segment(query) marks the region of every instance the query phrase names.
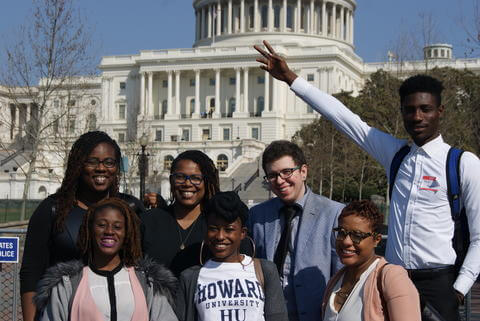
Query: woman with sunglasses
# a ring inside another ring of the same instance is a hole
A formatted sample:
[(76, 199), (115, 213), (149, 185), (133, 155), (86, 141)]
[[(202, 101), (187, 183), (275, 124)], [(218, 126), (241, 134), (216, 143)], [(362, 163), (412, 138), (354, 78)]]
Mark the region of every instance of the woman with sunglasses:
[(27, 231), (20, 275), (21, 294), (23, 317), (24, 321), (33, 321), (35, 313), (35, 306), (32, 301), (38, 282), (47, 268), (59, 262), (64, 262), (81, 257), (76, 247), (77, 235), (84, 216), (92, 205), (101, 200), (110, 197), (119, 197), (126, 201), (139, 216), (144, 210), (143, 204), (133, 196), (119, 192), (121, 151), (116, 142), (105, 132), (93, 131), (81, 135), (73, 144), (68, 157), (66, 171), (61, 185), (58, 191), (41, 202), (30, 218)]
[(284, 298), (276, 266), (273, 262), (257, 259), (241, 253), (240, 244), (246, 237), (247, 233), (246, 222), (248, 214), (248, 209), (235, 192), (219, 192), (208, 203), (206, 207), (207, 217), (207, 228), (201, 253), (201, 262), (206, 264), (194, 266), (182, 272), (176, 300), (176, 313), (180, 321), (252, 320), (265, 321), (288, 321)]
[(124, 321), (176, 321), (177, 319), (171, 307), (177, 283), (171, 272), (149, 260), (142, 259), (138, 217), (125, 202), (117, 198), (107, 198), (90, 207), (83, 220), (79, 233), (78, 247), (83, 259), (59, 264), (48, 269), (44, 277), (40, 282), (35, 299), (41, 321), (80, 321), (84, 320), (95, 321), (113, 320)]
[(336, 238), (336, 251), (341, 261), (345, 267), (335, 274), (327, 285), (322, 305), (323, 313), (323, 321), (376, 321), (383, 320), (398, 321), (402, 320), (421, 321), (419, 296), (415, 287), (409, 278), (406, 271), (403, 267), (387, 263), (384, 258), (375, 255), (375, 248), (381, 240), (380, 228), (383, 222), (383, 216), (373, 202), (366, 200), (354, 201), (345, 207), (338, 218), (339, 224), (334, 230)]
[(172, 204), (165, 210), (158, 208), (150, 210), (142, 218), (143, 222), (142, 241), (144, 254), (152, 258), (156, 261), (168, 267), (177, 275), (186, 268), (198, 264), (198, 255), (203, 237), (206, 231), (206, 222), (204, 213), (204, 206), (213, 195), (219, 191), (219, 185), (218, 172), (212, 160), (203, 152), (196, 150), (189, 150), (180, 154), (173, 160), (170, 172), (170, 180)]

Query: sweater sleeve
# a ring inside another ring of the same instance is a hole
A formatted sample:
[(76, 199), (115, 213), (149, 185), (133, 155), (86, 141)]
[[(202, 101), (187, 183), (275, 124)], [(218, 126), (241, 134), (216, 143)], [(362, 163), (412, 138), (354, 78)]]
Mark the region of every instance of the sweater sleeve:
[(36, 290), (37, 283), (41, 278), (50, 263), (50, 240), (53, 224), (52, 206), (55, 206), (55, 198), (49, 197), (40, 203), (32, 215), (29, 222), (26, 237), (20, 274), (21, 293), (32, 292)]
[(404, 320), (417, 321), (421, 321), (420, 302), (418, 293), (414, 285), (409, 278), (405, 269), (396, 265), (390, 265), (385, 268), (385, 272), (382, 279), (383, 292), (387, 307), (389, 319), (391, 321), (400, 321)]
[(69, 311), (69, 300), (72, 295), (72, 291), (71, 287), (63, 282), (59, 282), (51, 291), (50, 297), (47, 305), (43, 311), (40, 316), (40, 321), (68, 321)]
[(159, 293), (155, 293), (153, 296), (153, 303), (150, 308), (149, 315), (149, 321), (176, 321), (178, 320), (171, 306), (168, 302), (167, 298)]
[(279, 277), (276, 267), (272, 262), (262, 259), (261, 260), (261, 264), (264, 276), (264, 297), (265, 295), (264, 311), (265, 321), (288, 321), (288, 316), (284, 296)]

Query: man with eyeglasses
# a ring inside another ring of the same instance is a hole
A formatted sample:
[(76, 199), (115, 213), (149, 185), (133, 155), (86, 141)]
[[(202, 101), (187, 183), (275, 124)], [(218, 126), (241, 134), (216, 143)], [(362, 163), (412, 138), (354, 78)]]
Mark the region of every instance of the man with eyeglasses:
[(247, 225), (250, 233), (255, 242), (257, 256), (273, 261), (277, 266), (283, 289), (290, 321), (314, 321), (321, 320), (321, 304), (326, 284), (330, 278), (341, 266), (339, 259), (335, 251), (335, 242), (332, 230), (337, 224), (337, 218), (344, 205), (314, 193), (305, 185), (308, 169), (303, 151), (294, 143), (287, 141), (274, 141), (265, 149), (262, 159), (262, 166), (265, 173), (264, 179), (277, 197), (255, 206), (250, 210), (249, 219)]

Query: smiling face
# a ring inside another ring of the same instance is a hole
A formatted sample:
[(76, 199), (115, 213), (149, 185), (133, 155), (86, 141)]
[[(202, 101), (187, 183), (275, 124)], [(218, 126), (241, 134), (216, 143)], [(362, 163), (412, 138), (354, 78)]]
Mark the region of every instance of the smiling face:
[[(336, 239), (336, 251), (342, 263), (343, 264), (348, 267), (360, 267), (370, 260), (375, 254), (374, 249), (381, 240), (381, 235), (377, 234), (374, 236), (370, 236), (363, 239), (359, 244), (355, 244), (348, 235), (344, 240)], [(361, 233), (373, 233), (372, 224), (368, 219), (354, 214), (343, 217), (339, 221), (339, 227), (347, 231), (357, 231)]]
[[(201, 181), (199, 185), (192, 184), (190, 179), (185, 179), (176, 180), (172, 174), (170, 181), (173, 191), (175, 199), (175, 203), (182, 206), (186, 208), (192, 209), (196, 207), (200, 207), (201, 203), (205, 196), (205, 180)], [(186, 176), (184, 175), (190, 176), (195, 175), (202, 176), (201, 170), (198, 164), (190, 160), (185, 159), (178, 162), (176, 167), (173, 172), (174, 173), (184, 174), (178, 176)]]
[(210, 251), (213, 256), (215, 261), (232, 263), (233, 262), (240, 262), (239, 251), (241, 241), (246, 237), (246, 228), (242, 226), (240, 218), (237, 218), (234, 222), (229, 223), (222, 218), (214, 214), (210, 214), (207, 219), (207, 231), (206, 242)]
[[(91, 192), (103, 194), (106, 193), (114, 182), (118, 171), (118, 160), (116, 159), (115, 150), (113, 146), (107, 143), (99, 143), (88, 156), (83, 166), (83, 170), (81, 175), (81, 179), (84, 186)], [(112, 167), (108, 167), (109, 161), (114, 160), (116, 164)]]
[(124, 215), (117, 209), (108, 207), (97, 212), (93, 221), (93, 230), (94, 244), (93, 249), (95, 262), (114, 261), (117, 266), (120, 262), (120, 255), (119, 253), (123, 246), (126, 232), (126, 224)]
[[(305, 182), (307, 175), (307, 167), (304, 163), (299, 169), (294, 171), (290, 177), (283, 179), (278, 175), (274, 180), (268, 181), (272, 190), (283, 202), (291, 204), (302, 198), (305, 193)], [(283, 170), (289, 168), (294, 168), (298, 166), (291, 156), (284, 156), (266, 165), (266, 175), (274, 173), (279, 173)]]
[(405, 97), (401, 109), (404, 125), (406, 130), (418, 147), (421, 146), (437, 137), (439, 134), (440, 119), (444, 110), (443, 104), (439, 106), (436, 97), (430, 93), (422, 92), (416, 92)]

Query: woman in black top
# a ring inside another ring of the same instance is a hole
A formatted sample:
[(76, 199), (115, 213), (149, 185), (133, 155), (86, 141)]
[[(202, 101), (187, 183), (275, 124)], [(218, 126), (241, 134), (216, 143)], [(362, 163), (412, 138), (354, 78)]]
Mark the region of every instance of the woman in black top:
[(26, 238), (20, 275), (22, 308), (24, 320), (33, 321), (35, 313), (35, 307), (32, 300), (35, 293), (37, 284), (47, 268), (59, 262), (63, 262), (81, 257), (76, 247), (78, 231), (84, 216), (90, 205), (108, 197), (119, 197), (126, 201), (138, 214), (145, 209), (139, 200), (132, 196), (119, 193), (121, 152), (118, 144), (104, 132), (95, 131), (84, 134), (77, 139), (71, 148), (63, 181), (57, 193), (50, 196), (39, 205), (30, 219)]
[(152, 258), (159, 263), (166, 265), (177, 275), (186, 268), (198, 264), (200, 246), (206, 231), (206, 224), (205, 217), (202, 213), (204, 206), (213, 195), (219, 191), (219, 185), (218, 172), (212, 160), (203, 152), (196, 150), (190, 150), (179, 154), (172, 163), (170, 179), (171, 193), (173, 203), (165, 210), (157, 208), (149, 211), (142, 217), (143, 223), (143, 248), (144, 254)]

